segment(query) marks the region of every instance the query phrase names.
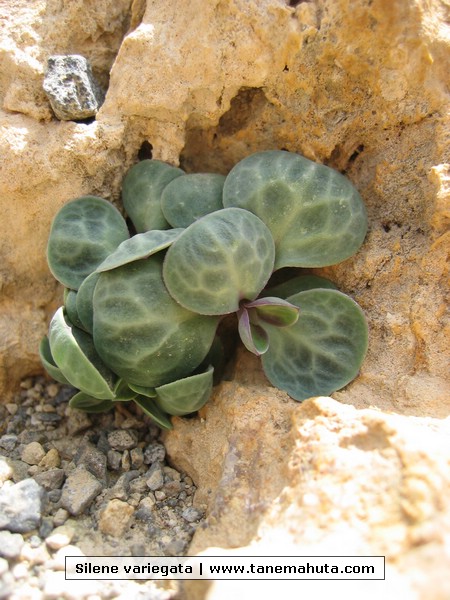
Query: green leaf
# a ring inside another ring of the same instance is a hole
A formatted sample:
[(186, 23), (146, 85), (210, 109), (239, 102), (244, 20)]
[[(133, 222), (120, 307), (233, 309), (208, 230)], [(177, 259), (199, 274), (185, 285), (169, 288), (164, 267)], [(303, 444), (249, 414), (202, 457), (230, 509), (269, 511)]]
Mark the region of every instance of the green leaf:
[(92, 339), (87, 333), (70, 325), (65, 317), (61, 306), (56, 312), (50, 324), (49, 335), (50, 350), (56, 364), (70, 384), (89, 395), (99, 399), (114, 399), (113, 386), (114, 375), (103, 363), (95, 350)]
[(327, 279), (316, 275), (297, 275), (284, 282), (274, 286), (268, 286), (263, 292), (264, 295), (278, 297), (284, 299), (302, 291), (306, 291), (312, 289), (322, 288), (331, 289), (337, 289), (334, 283)]
[(64, 376), (59, 368), (54, 361), (50, 348), (48, 337), (44, 336), (40, 344), (39, 349), (39, 353), (42, 364), (46, 370), (49, 375), (55, 380), (63, 384), (70, 384), (68, 380)]
[(64, 308), (70, 322), (80, 329), (85, 329), (79, 317), (76, 304), (77, 292), (66, 288), (64, 291)]
[(152, 398), (156, 398), (156, 393), (155, 388), (149, 387), (145, 387), (134, 384), (129, 384), (130, 389), (134, 391), (138, 394), (147, 397)]
[(173, 242), (179, 236), (183, 229), (173, 229), (165, 231), (154, 230), (138, 234), (120, 244), (116, 251), (109, 255), (99, 266), (95, 271), (98, 273), (114, 269), (120, 266), (133, 262), (137, 260), (146, 258), (170, 246)]
[(158, 253), (145, 260), (141, 260), (101, 273), (94, 294), (94, 340), (96, 349), (106, 364), (129, 384), (151, 388), (187, 376), (202, 362), (212, 344), (219, 319), (196, 314), (180, 306), (169, 294), (162, 279), (162, 253)]
[(244, 308), (238, 312), (238, 329), (240, 337), (246, 348), (255, 355), (260, 356), (268, 350), (269, 344), (269, 338), (267, 332), (259, 325), (251, 322), (249, 312)]
[(206, 315), (222, 315), (237, 311), (241, 300), (251, 300), (257, 297), (271, 275), (274, 259), (274, 244), (270, 232), (260, 219), (248, 211), (237, 208), (229, 208), (220, 210), (204, 216), (186, 229), (167, 251), (163, 269), (164, 281), (170, 293), (177, 302), (189, 310)]
[(270, 342), (268, 351), (262, 356), (263, 369), (273, 385), (285, 391), (295, 400), (303, 400), (311, 396), (328, 395), (345, 386), (356, 377), (366, 354), (368, 342), (368, 329), (364, 315), (360, 307), (352, 299), (338, 291), (329, 289), (317, 289), (301, 292), (288, 298), (288, 301), (300, 308), (299, 320), (287, 329), (267, 326)]
[(99, 277), (99, 273), (93, 272), (83, 281), (77, 293), (76, 300), (76, 307), (78, 316), (85, 330), (92, 335), (93, 331), (93, 298), (95, 287)]
[(166, 220), (161, 209), (161, 196), (165, 187), (174, 179), (185, 174), (182, 170), (157, 160), (143, 160), (132, 167), (124, 178), (122, 190), (122, 197), (124, 208), (133, 222), (138, 233), (144, 232), (155, 229), (160, 230), (169, 228), (169, 224)]
[(213, 383), (213, 367), (209, 367), (207, 371), (203, 373), (190, 376), (156, 388), (157, 398), (156, 402), (162, 410), (171, 415), (184, 415), (189, 414), (198, 410), (206, 403), (211, 394)]
[(178, 177), (170, 182), (165, 188), (162, 194), (161, 201), (161, 207), (165, 217), (172, 227), (179, 227), (186, 228), (201, 217), (218, 210), (223, 209), (222, 194), (225, 176), (212, 173), (195, 173)]
[(123, 241), (129, 237), (128, 229), (125, 221), (119, 211), (110, 203), (104, 199), (93, 196), (84, 196), (71, 201), (63, 206), (56, 216), (52, 224), (47, 249), (47, 256), (49, 267), (54, 277), (66, 287), (77, 290), (85, 278), (96, 269), (99, 264)]
[(109, 410), (114, 407), (114, 402), (110, 400), (100, 400), (96, 398), (92, 397), (87, 394), (83, 392), (79, 392), (70, 399), (69, 404), (70, 408), (77, 409), (89, 413), (98, 413), (105, 412)]
[(116, 384), (113, 391), (114, 393), (114, 401), (128, 401), (134, 399), (138, 393), (129, 386), (127, 382), (122, 379), (119, 379)]
[(285, 266), (318, 267), (336, 264), (352, 256), (362, 244), (367, 230), (367, 216), (363, 201), (349, 179), (327, 166), (315, 163), (299, 155), (284, 151), (267, 151), (254, 154), (239, 162), (230, 172), (225, 181), (223, 192), (223, 203), (225, 207), (239, 207), (249, 210), (262, 219), (272, 233), (276, 248), (275, 270)]
[(272, 297), (263, 297), (243, 305), (249, 311), (250, 315), (255, 311), (258, 321), (279, 327), (287, 327), (293, 324), (298, 320), (299, 312), (299, 308), (280, 298)]
[(139, 396), (134, 399), (135, 403), (142, 409), (144, 413), (148, 415), (156, 424), (165, 429), (174, 429), (168, 415), (156, 404), (155, 400), (149, 398), (147, 397)]

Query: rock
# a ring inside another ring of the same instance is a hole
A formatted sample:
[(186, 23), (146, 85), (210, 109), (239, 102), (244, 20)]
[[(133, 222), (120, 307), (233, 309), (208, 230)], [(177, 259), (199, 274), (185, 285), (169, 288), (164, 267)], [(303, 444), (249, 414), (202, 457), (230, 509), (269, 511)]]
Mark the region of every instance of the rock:
[(107, 466), (107, 458), (105, 454), (99, 450), (92, 444), (88, 442), (83, 442), (74, 457), (74, 462), (79, 466), (84, 466), (89, 471), (98, 479), (102, 480), (106, 478)]
[(55, 55), (49, 57), (47, 69), (44, 79), (43, 88), (49, 100), (56, 117), (61, 120), (83, 120), (95, 116), (104, 100), (104, 94), (93, 76), (91, 66), (85, 57), (78, 55)]
[(147, 485), (149, 489), (153, 491), (158, 490), (162, 488), (164, 484), (164, 476), (162, 468), (160, 463), (158, 462), (152, 464), (152, 465), (145, 475)]
[(115, 430), (108, 435), (108, 441), (110, 445), (114, 450), (118, 451), (122, 451), (131, 449), (136, 447), (138, 439), (136, 432), (132, 430)]
[(116, 471), (120, 470), (121, 466), (122, 458), (122, 454), (118, 452), (115, 450), (109, 450), (107, 454), (107, 464), (108, 466), (111, 470)]
[(16, 435), (12, 434), (5, 434), (0, 437), (0, 447), (4, 449), (5, 451), (10, 452), (15, 448), (18, 439)]
[(59, 489), (62, 485), (65, 478), (65, 473), (63, 469), (58, 468), (54, 468), (44, 472), (38, 473), (34, 476), (35, 481), (45, 489), (45, 490), (49, 491)]
[(44, 469), (52, 469), (60, 467), (61, 461), (59, 453), (56, 448), (51, 448), (42, 459), (39, 464), (40, 467)]
[(77, 467), (68, 477), (65, 483), (62, 491), (61, 502), (62, 507), (66, 509), (70, 514), (76, 516), (83, 513), (90, 505), (102, 489), (102, 485), (97, 478), (83, 467)]
[(6, 488), (0, 489), (0, 529), (6, 529), (12, 532), (19, 533), (25, 533), (38, 528), (41, 520), (42, 505), (44, 497), (44, 490), (32, 479), (25, 479), (17, 483)]
[(21, 460), (25, 462), (30, 465), (38, 465), (44, 457), (46, 453), (42, 445), (38, 442), (32, 442), (23, 447), (21, 454)]
[(204, 514), (203, 511), (193, 507), (188, 507), (183, 511), (182, 515), (185, 520), (190, 523), (192, 523), (198, 521), (202, 518)]
[(13, 470), (11, 466), (7, 460), (4, 457), (0, 456), (0, 488), (3, 484), (3, 483), (11, 478), (13, 474)]
[[(300, 404), (289, 401), (284, 405), (272, 397), (273, 413), (268, 407), (269, 394), (258, 397), (266, 419), (256, 422), (251, 395), (239, 388), (232, 401), (229, 396), (230, 388), (237, 384), (222, 384), (214, 402), (203, 409), (203, 420), (176, 421), (175, 430), (167, 435), (167, 448), (172, 464), (184, 464), (188, 446), (193, 465), (192, 478), (199, 478), (201, 499), (207, 501), (206, 491), (211, 490), (205, 525), (196, 531), (190, 553), (204, 550), (218, 541), (223, 548), (242, 548), (243, 553), (258, 554), (266, 552), (289, 554), (288, 547), (298, 556), (341, 555), (344, 539), (346, 555), (385, 555), (388, 569), (401, 584), (397, 597), (406, 597), (411, 585), (422, 599), (433, 589), (432, 598), (444, 598), (449, 592), (447, 579), (436, 574), (445, 572), (445, 541), (449, 533), (450, 509), (444, 499), (450, 494), (450, 427), (445, 421), (389, 415), (373, 409), (359, 410), (327, 398), (310, 399)], [(212, 462), (208, 471), (202, 472), (204, 457), (213, 455), (213, 449), (224, 454), (221, 470)]]
[(117, 537), (122, 536), (126, 531), (129, 525), (132, 516), (134, 512), (134, 508), (127, 503), (117, 499), (111, 499), (108, 503), (104, 510), (100, 515), (99, 526), (100, 530), (105, 534)]
[(163, 462), (165, 458), (166, 451), (164, 446), (161, 444), (157, 442), (150, 444), (145, 448), (144, 453), (144, 464), (152, 464), (155, 462)]
[(24, 541), (23, 536), (18, 533), (12, 533), (9, 531), (0, 531), (0, 556), (9, 559), (13, 559), (17, 558), (20, 554)]
[(75, 531), (72, 527), (61, 525), (63, 526), (56, 527), (50, 535), (46, 537), (45, 542), (50, 550), (55, 551), (66, 546), (70, 544), (74, 535)]
[(130, 453), (131, 467), (131, 468), (135, 469), (139, 469), (144, 463), (144, 454), (142, 448), (138, 447), (131, 449)]

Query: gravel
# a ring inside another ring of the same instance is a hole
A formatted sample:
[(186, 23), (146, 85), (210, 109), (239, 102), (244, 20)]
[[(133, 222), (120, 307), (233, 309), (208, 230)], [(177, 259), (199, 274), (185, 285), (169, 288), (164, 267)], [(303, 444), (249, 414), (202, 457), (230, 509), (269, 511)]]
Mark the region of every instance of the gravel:
[(136, 598), (148, 600), (168, 600), (177, 597), (176, 581), (164, 586), (152, 581), (77, 581), (76, 586), (64, 577), (64, 559), (65, 555), (110, 556), (172, 556), (186, 554), (194, 532), (203, 521), (204, 511), (192, 505), (196, 487), (191, 478), (167, 465), (165, 448), (159, 438), (160, 430), (145, 416), (124, 405), (106, 414), (90, 415), (68, 408), (68, 401), (76, 390), (38, 377), (25, 379), (12, 403), (0, 407), (0, 600), (50, 600)]

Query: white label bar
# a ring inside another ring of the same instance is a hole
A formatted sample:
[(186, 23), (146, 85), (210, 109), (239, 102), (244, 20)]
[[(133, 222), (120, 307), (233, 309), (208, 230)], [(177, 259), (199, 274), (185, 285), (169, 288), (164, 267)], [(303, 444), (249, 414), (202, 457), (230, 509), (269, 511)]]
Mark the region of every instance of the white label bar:
[(328, 579), (357, 580), (385, 580), (385, 556), (207, 556), (203, 556), (162, 557), (150, 556), (144, 557), (66, 556), (65, 575), (66, 579), (95, 580), (123, 579), (156, 580), (172, 579), (183, 580), (203, 579), (208, 580), (300, 580), (311, 579), (324, 580)]

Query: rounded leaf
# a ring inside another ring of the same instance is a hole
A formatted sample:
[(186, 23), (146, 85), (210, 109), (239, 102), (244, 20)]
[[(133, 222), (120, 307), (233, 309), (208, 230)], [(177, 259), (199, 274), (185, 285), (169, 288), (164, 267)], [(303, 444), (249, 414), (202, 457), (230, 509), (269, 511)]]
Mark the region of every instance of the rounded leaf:
[(329, 289), (315, 289), (302, 292), (289, 297), (288, 301), (300, 308), (299, 319), (294, 325), (286, 328), (266, 327), (270, 341), (268, 350), (262, 357), (263, 369), (272, 384), (285, 391), (295, 400), (303, 400), (309, 397), (329, 394), (343, 387), (356, 377), (366, 354), (368, 341), (368, 328), (363, 312), (356, 302), (341, 292)]
[(222, 197), (222, 192), (225, 179), (225, 176), (213, 173), (195, 173), (182, 176), (171, 181), (165, 188), (162, 194), (161, 201), (161, 207), (164, 215), (168, 222), (174, 227), (180, 227), (185, 228), (203, 216), (223, 208)]
[(320, 288), (333, 289), (337, 289), (334, 283), (327, 279), (320, 276), (312, 275), (297, 275), (282, 283), (272, 286), (269, 285), (264, 291), (264, 295), (278, 297), (284, 299), (302, 291)]
[(93, 329), (93, 295), (99, 276), (98, 272), (93, 272), (83, 281), (77, 293), (76, 300), (76, 308), (78, 316), (84, 329), (92, 335)]
[(156, 388), (157, 397), (156, 402), (162, 410), (171, 415), (177, 415), (179, 416), (189, 414), (198, 410), (206, 403), (211, 394), (213, 383), (213, 367), (209, 367), (206, 372), (187, 377)]
[(84, 196), (71, 201), (63, 206), (53, 221), (50, 233), (47, 250), (48, 265), (54, 277), (66, 287), (77, 290), (85, 278), (96, 269), (99, 264), (122, 242), (129, 237), (128, 229), (125, 221), (119, 211), (110, 203), (104, 199), (93, 196)]
[(55, 380), (63, 384), (70, 384), (68, 380), (64, 376), (59, 368), (56, 364), (51, 353), (48, 337), (44, 335), (44, 337), (41, 341), (39, 348), (39, 353), (42, 364), (46, 370), (49, 375)]
[(100, 400), (89, 395), (83, 392), (79, 392), (72, 397), (69, 402), (70, 408), (77, 409), (89, 413), (99, 413), (108, 411), (114, 407), (114, 402), (110, 400)]
[(76, 304), (76, 301), (78, 293), (76, 291), (65, 288), (64, 293), (64, 305), (65, 311), (70, 322), (77, 327), (81, 329), (85, 329), (79, 317)]
[(169, 294), (162, 280), (162, 254), (156, 254), (145, 260), (136, 261), (113, 270), (101, 273), (94, 294), (94, 338), (96, 349), (106, 364), (129, 384), (151, 388), (187, 376), (202, 362), (212, 344), (219, 318), (198, 315), (180, 306)]
[(352, 256), (362, 244), (367, 230), (367, 219), (365, 207), (360, 195), (349, 179), (327, 166), (313, 162), (297, 154), (284, 151), (267, 151), (254, 154), (239, 162), (230, 172), (224, 184), (223, 201), (225, 207), (235, 206), (249, 210), (262, 219), (272, 232), (276, 248), (275, 270), (285, 266), (310, 267), (320, 267), (338, 263)]
[(55, 363), (59, 368), (66, 379), (75, 387), (89, 395), (99, 399), (114, 399), (113, 387), (114, 376), (102, 362), (95, 349), (90, 335), (85, 332), (70, 325), (65, 316), (61, 307), (56, 312), (50, 324), (49, 333), (50, 350)]
[(164, 429), (168, 429), (169, 430), (173, 428), (170, 420), (168, 415), (157, 405), (154, 399), (147, 397), (139, 396), (134, 399), (134, 401), (142, 410), (148, 416), (158, 425)]
[(154, 229), (160, 230), (169, 228), (169, 224), (162, 213), (161, 206), (161, 196), (164, 189), (172, 180), (185, 174), (182, 170), (158, 160), (144, 160), (134, 165), (128, 172), (123, 180), (122, 193), (122, 199), (125, 210), (135, 226), (137, 232), (141, 233)]
[(168, 230), (154, 230), (135, 235), (129, 239), (121, 243), (117, 249), (113, 252), (97, 267), (96, 272), (98, 273), (113, 269), (137, 260), (146, 258), (170, 246), (173, 242), (181, 233), (183, 229), (177, 228)]
[(164, 281), (171, 295), (183, 306), (190, 310), (206, 315), (222, 315), (237, 311), (241, 300), (252, 300), (257, 296), (267, 282), (272, 272), (274, 261), (274, 243), (269, 230), (260, 219), (248, 211), (237, 208), (228, 208), (206, 215), (188, 227), (172, 245), (167, 252), (164, 264)]

